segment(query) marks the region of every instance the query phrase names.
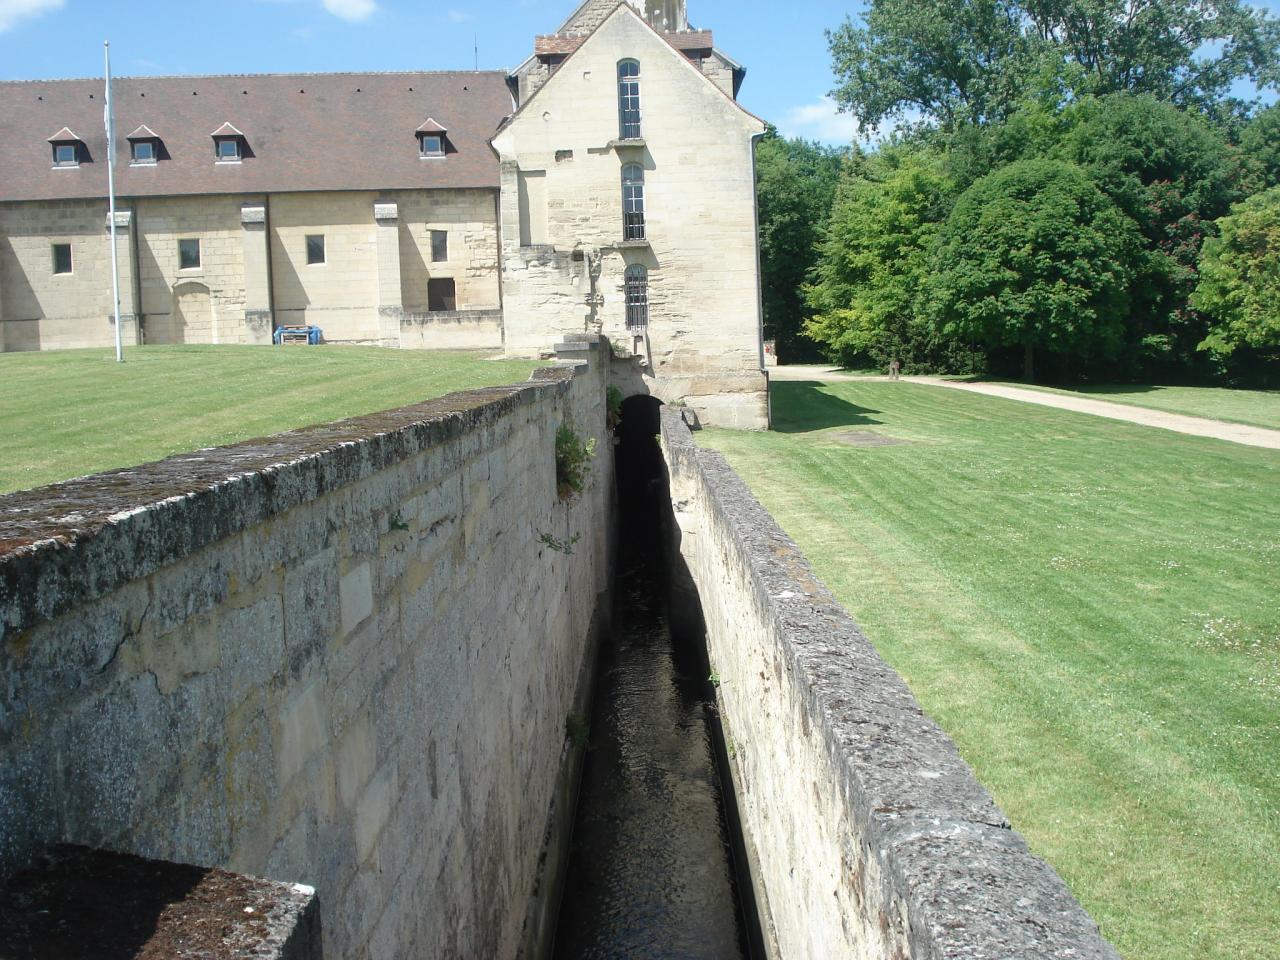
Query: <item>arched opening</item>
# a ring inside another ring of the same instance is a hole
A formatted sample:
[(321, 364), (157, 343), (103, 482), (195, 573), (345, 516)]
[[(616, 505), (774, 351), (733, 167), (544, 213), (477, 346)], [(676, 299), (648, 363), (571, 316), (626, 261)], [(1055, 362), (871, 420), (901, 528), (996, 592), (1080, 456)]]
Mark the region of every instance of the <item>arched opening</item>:
[(618, 62), (619, 138), (623, 140), (637, 140), (641, 138), (640, 65), (638, 61), (633, 59), (625, 59)]

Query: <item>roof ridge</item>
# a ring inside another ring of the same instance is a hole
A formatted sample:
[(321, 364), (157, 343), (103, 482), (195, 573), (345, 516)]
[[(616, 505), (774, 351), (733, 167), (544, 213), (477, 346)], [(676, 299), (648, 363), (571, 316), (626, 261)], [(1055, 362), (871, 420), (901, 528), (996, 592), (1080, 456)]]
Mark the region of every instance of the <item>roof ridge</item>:
[[(335, 71), (317, 71), (207, 74), (170, 74), (126, 76), (114, 76), (112, 81), (129, 80), (199, 80), (304, 77), (363, 77), (386, 76), (439, 76), (454, 75), (461, 76), (494, 75), (505, 77), (508, 72), (504, 69), (465, 70)], [(0, 80), (0, 85), (84, 82), (103, 82), (103, 76), (92, 77), (28, 78), (8, 80)]]

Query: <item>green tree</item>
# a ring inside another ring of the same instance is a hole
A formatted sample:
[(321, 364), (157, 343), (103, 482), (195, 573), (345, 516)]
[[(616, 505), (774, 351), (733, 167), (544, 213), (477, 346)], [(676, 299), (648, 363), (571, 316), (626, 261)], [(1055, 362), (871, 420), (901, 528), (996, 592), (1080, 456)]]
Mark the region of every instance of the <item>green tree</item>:
[(838, 84), (832, 93), (841, 107), (857, 116), (864, 130), (918, 113), (924, 121), (952, 128), (966, 122), (991, 123), (1007, 117), (1028, 94), (1060, 103), (1085, 95), (1102, 96), (1119, 92), (1144, 93), (1181, 105), (1214, 106), (1225, 101), (1235, 81), (1247, 78), (1267, 89), (1280, 85), (1280, 23), (1241, 0), (871, 0), (860, 27), (850, 20), (827, 34)]
[(1192, 305), (1212, 319), (1212, 328), (1200, 347), (1220, 357), (1229, 357), (1243, 348), (1270, 354), (1273, 359), (1280, 353), (1280, 187), (1274, 187), (1237, 205), (1230, 214), (1218, 221), (1219, 235), (1205, 242), (1200, 265), (1200, 280), (1192, 297)]
[(1133, 260), (1138, 244), (1136, 227), (1077, 165), (1057, 160), (1022, 160), (1009, 165), (977, 181), (959, 199), (942, 228), (928, 286), (932, 317), (943, 336), (967, 338), (995, 347), (1021, 347), (1024, 354), (1024, 377), (1033, 380), (1035, 350), (1074, 356), (1108, 355), (1119, 344), (1127, 311)]
[(830, 213), (843, 158), (849, 152), (798, 139), (783, 139), (771, 126), (757, 146), (756, 159), (762, 294), (766, 337), (776, 341), (780, 359), (792, 360), (812, 351), (812, 345), (799, 336), (806, 312), (801, 290), (806, 278), (817, 259), (817, 244)]
[(1247, 124), (1241, 135), (1240, 146), (1256, 178), (1255, 185), (1263, 190), (1280, 184), (1280, 103), (1260, 112)]
[(1023, 76), (1031, 71), (1032, 49), (1021, 26), (1023, 16), (1017, 3), (1009, 0), (872, 0), (860, 27), (850, 20), (827, 34), (837, 79), (833, 95), (840, 106), (857, 117), (862, 131), (871, 131), (884, 122), (917, 114), (948, 126), (1000, 116), (1004, 105), (1012, 100)]
[(870, 365), (883, 368), (890, 359), (900, 359), (908, 371), (927, 369), (941, 363), (932, 329), (918, 317), (917, 297), (928, 271), (928, 256), (952, 202), (950, 183), (924, 153), (884, 151), (868, 167), (866, 175), (848, 175), (842, 181), (818, 264), (805, 294), (815, 315), (806, 323), (805, 332), (822, 346), (829, 359), (845, 366)]

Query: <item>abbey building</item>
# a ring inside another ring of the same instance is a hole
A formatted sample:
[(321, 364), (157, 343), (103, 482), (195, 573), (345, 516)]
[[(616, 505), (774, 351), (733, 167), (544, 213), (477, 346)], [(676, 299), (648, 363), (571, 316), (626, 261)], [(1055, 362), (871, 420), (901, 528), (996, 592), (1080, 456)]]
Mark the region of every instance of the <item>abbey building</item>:
[(712, 33), (689, 26), (683, 0), (586, 0), (555, 33), (535, 38), (533, 54), (516, 71), (176, 77), (115, 80), (117, 218), (109, 224), (102, 80), (0, 82), (0, 351), (106, 346), (115, 341), (110, 267), (112, 242), (120, 264), (122, 332), (127, 343), (270, 343), (281, 326), (320, 327), (325, 341), (426, 349), (492, 349), (538, 356), (571, 334), (602, 332), (631, 362), (638, 384), (660, 399), (687, 403), (711, 423), (761, 429), (768, 418), (761, 338), (753, 147), (765, 125), (735, 102), (744, 70), (714, 46)]

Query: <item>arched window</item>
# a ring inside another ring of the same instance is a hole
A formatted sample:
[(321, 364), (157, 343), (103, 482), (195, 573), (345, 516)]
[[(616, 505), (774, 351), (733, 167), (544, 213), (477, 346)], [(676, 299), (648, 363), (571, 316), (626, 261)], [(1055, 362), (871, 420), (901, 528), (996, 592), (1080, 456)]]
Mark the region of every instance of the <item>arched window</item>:
[(628, 329), (636, 330), (647, 327), (649, 315), (648, 282), (648, 270), (643, 264), (633, 264), (626, 269), (625, 276), (626, 311), (626, 322)]
[(642, 240), (646, 239), (645, 223), (644, 170), (639, 164), (626, 164), (622, 170), (622, 181), (624, 216), (624, 240)]
[(620, 128), (619, 139), (624, 140), (641, 140), (640, 66), (637, 60), (628, 59), (618, 62), (618, 89)]

